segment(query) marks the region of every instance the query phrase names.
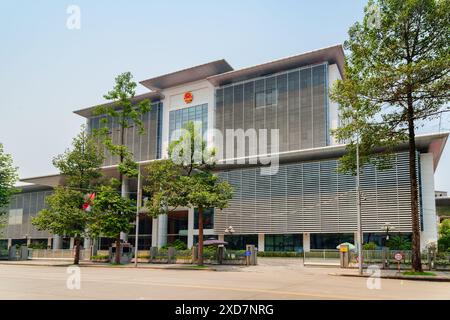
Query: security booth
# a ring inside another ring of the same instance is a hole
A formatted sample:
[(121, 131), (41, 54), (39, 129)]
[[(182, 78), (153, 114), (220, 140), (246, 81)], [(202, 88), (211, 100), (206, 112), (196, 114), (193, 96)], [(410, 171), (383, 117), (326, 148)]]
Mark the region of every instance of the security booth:
[[(126, 264), (130, 263), (133, 257), (134, 253), (133, 246), (129, 243), (122, 243), (120, 247), (121, 254), (120, 257), (120, 263), (122, 264)], [(114, 262), (115, 260), (116, 248), (116, 244), (114, 243), (109, 249), (109, 258), (111, 262)]]

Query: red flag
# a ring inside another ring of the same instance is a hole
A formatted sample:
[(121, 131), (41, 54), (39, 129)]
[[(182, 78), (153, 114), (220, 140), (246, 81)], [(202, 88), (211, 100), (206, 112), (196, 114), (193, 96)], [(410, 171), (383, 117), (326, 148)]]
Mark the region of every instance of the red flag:
[(95, 193), (91, 193), (87, 201), (82, 205), (82, 209), (88, 212), (91, 211), (91, 206), (92, 208), (93, 201), (95, 197)]

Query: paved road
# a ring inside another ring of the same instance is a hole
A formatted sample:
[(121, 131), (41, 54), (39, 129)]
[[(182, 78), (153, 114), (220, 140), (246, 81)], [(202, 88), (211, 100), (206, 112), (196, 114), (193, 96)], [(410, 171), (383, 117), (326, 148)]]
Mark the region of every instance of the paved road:
[(259, 267), (237, 268), (227, 271), (171, 270), (88, 267), (81, 267), (81, 289), (69, 290), (66, 285), (68, 276), (66, 267), (0, 265), (0, 299), (450, 299), (450, 283), (446, 283), (381, 279), (381, 290), (368, 290), (366, 278), (342, 277), (329, 274), (338, 270), (330, 268), (304, 268), (296, 260), (284, 261), (282, 267), (277, 260), (261, 259)]

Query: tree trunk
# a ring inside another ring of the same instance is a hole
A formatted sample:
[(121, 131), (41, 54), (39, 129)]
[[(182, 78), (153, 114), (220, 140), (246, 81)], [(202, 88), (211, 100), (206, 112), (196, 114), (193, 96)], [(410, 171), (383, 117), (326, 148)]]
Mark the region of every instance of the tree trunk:
[(203, 265), (203, 209), (204, 208), (200, 207), (198, 209), (198, 265), (201, 266)]
[(116, 245), (115, 260), (115, 264), (120, 264), (121, 260), (121, 256), (120, 251), (121, 251), (121, 247), (120, 234), (116, 239)]
[(420, 246), (420, 226), (419, 219), (418, 196), (418, 189), (416, 165), (416, 146), (415, 139), (414, 116), (412, 93), (408, 91), (408, 108), (407, 112), (408, 124), (409, 156), (409, 163), (411, 202), (412, 228), (412, 270), (418, 272), (422, 272), (422, 268)]
[(75, 252), (74, 261), (74, 265), (78, 265), (79, 264), (80, 256), (80, 239), (81, 238), (77, 237), (75, 239)]

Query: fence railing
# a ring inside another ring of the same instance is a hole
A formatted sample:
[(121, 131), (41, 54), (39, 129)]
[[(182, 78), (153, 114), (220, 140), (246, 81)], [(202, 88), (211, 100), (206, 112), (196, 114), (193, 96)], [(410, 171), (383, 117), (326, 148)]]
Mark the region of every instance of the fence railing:
[[(55, 250), (49, 249), (29, 249), (28, 259), (48, 259), (69, 260), (73, 260), (74, 258), (75, 251), (70, 249), (53, 249)], [(85, 254), (85, 250), (80, 250), (80, 260), (84, 260), (86, 256), (87, 257), (89, 256)]]
[(339, 250), (336, 250), (328, 249), (326, 250), (312, 250), (308, 252), (304, 252), (303, 254), (304, 262), (305, 265), (311, 264), (312, 265), (339, 265), (340, 261)]

